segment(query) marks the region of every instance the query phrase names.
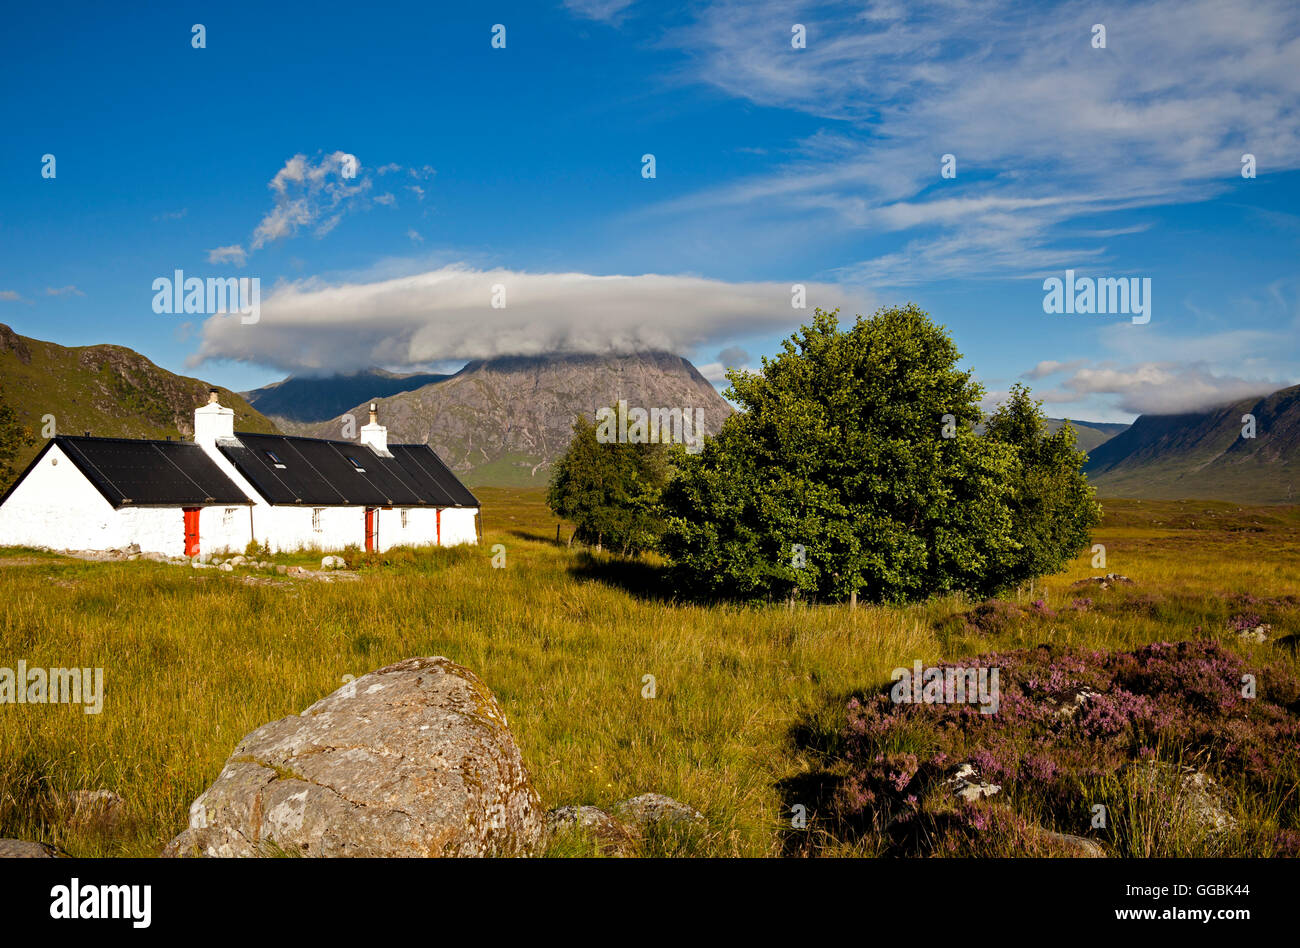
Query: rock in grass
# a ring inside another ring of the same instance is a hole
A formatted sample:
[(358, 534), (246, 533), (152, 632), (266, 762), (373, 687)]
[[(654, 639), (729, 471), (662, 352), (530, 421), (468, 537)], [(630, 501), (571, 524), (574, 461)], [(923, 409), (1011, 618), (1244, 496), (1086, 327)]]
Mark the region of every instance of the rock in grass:
[(993, 796), (1001, 791), (1001, 785), (981, 781), (976, 767), (970, 763), (960, 764), (945, 784), (954, 794), (963, 800), (972, 803), (985, 798)]
[(43, 843), (6, 838), (0, 840), (0, 858), (54, 858), (58, 853), (53, 847)]
[(623, 822), (641, 829), (654, 825), (675, 826), (694, 823), (702, 823), (705, 818), (702, 813), (665, 795), (654, 793), (645, 793), (617, 804), (614, 808), (614, 815)]
[(1236, 829), (1237, 821), (1230, 811), (1232, 806), (1231, 794), (1208, 775), (1189, 767), (1180, 768), (1172, 764), (1159, 761), (1138, 761), (1124, 769), (1133, 776), (1137, 785), (1148, 793), (1169, 797), (1167, 808), (1174, 819), (1186, 821), (1194, 831), (1204, 835), (1217, 835)]
[(577, 806), (569, 805), (552, 810), (547, 815), (547, 826), (551, 834), (581, 830), (593, 837), (604, 854), (614, 856), (630, 855), (634, 849), (635, 837), (629, 828), (602, 809), (592, 806)]
[(1242, 629), (1238, 630), (1239, 639), (1257, 644), (1261, 644), (1269, 639), (1272, 628), (1270, 624), (1264, 623), (1252, 628)]
[(1071, 588), (1095, 585), (1102, 590), (1107, 590), (1117, 585), (1132, 585), (1134, 581), (1128, 577), (1117, 573), (1109, 573), (1104, 576), (1098, 577), (1090, 577), (1079, 580), (1071, 584)]
[(1055, 832), (1040, 826), (1032, 826), (1027, 831), (1029, 836), (1038, 844), (1067, 857), (1084, 858), (1106, 858), (1106, 852), (1098, 842), (1081, 836)]
[(110, 833), (120, 825), (125, 813), (125, 802), (119, 794), (106, 789), (90, 790), (81, 789), (68, 792), (57, 801), (59, 815), (66, 826), (80, 831), (90, 830), (101, 833)]
[(385, 857), (528, 855), (539, 851), (545, 838), (544, 814), (503, 713), (492, 693), (473, 673), (444, 657), (414, 658), (375, 671), (349, 683), (301, 713), (260, 727), (241, 740), (214, 783), (190, 806), (191, 825), (168, 845), (163, 855), (249, 856), (274, 855)]

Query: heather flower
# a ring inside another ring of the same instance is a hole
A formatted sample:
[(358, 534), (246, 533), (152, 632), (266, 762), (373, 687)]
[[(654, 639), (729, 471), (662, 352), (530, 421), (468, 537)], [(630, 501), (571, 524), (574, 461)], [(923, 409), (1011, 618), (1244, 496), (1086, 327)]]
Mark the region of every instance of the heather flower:
[[(981, 781), (999, 783), (1010, 798), (1033, 798), (1063, 826), (1076, 825), (1079, 785), (1112, 776), (1136, 760), (1154, 761), (1176, 757), (1205, 762), (1206, 769), (1269, 793), (1282, 780), (1294, 782), (1300, 762), (1300, 680), (1283, 664), (1260, 668), (1210, 640), (1157, 643), (1128, 651), (1102, 651), (1043, 646), (986, 654), (952, 664), (1000, 668), (1000, 713), (984, 716), (968, 705), (893, 704), (885, 695), (869, 695), (850, 708), (850, 725), (843, 734), (851, 773), (839, 798), (840, 815), (849, 820), (871, 815), (874, 826), (899, 826), (907, 813), (908, 831), (891, 831), (893, 842), (904, 850), (942, 853), (999, 852), (992, 840), (1005, 833), (1004, 844), (1041, 852), (1041, 836), (1005, 805), (959, 803), (945, 788), (955, 761), (971, 763)], [(1240, 689), (1244, 674), (1253, 674), (1261, 685), (1256, 699), (1243, 699)], [(1280, 838), (1276, 850), (1289, 852), (1295, 841)], [(898, 747), (926, 748), (899, 754)]]

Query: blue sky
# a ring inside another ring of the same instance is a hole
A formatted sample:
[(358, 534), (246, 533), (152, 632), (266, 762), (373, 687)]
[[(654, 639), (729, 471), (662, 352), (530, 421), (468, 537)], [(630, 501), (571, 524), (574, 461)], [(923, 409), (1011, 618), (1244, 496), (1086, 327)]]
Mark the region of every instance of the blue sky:
[[(680, 351), (717, 381), (724, 363), (755, 366), (819, 304), (852, 313), (913, 300), (946, 326), (992, 396), (1026, 379), (1054, 415), (1124, 421), (1143, 411), (1178, 411), (1300, 382), (1300, 7), (1286, 2), (783, 4), (756, 2), (676, 4), (586, 0), (564, 4), (161, 4), (124, 11), (97, 3), (12, 8), (0, 45), (0, 319), (24, 334), (72, 345), (110, 342), (135, 348), (167, 368), (244, 390), (297, 373), (382, 365), (396, 370), (445, 369), (490, 354), (653, 346)], [(1069, 268), (1082, 276), (1151, 279), (1151, 319), (1043, 312), (1043, 280)], [(181, 269), (187, 276), (259, 278), (260, 319), (154, 313), (152, 281)], [(790, 286), (807, 285), (809, 311), (792, 310)], [(1242, 178), (1242, 154), (1255, 155), (1258, 176)], [(956, 178), (940, 176), (942, 155), (956, 156)], [(205, 26), (206, 48), (192, 47), (192, 25)], [(492, 48), (493, 25), (505, 25), (505, 48)], [(1106, 26), (1106, 48), (1094, 48), (1094, 23)], [(43, 155), (55, 155), (55, 178), (42, 177)], [(489, 305), (495, 285), (505, 287), (505, 308)], [(644, 154), (655, 155), (655, 178), (643, 177)], [(805, 48), (791, 45), (795, 24), (805, 27)]]

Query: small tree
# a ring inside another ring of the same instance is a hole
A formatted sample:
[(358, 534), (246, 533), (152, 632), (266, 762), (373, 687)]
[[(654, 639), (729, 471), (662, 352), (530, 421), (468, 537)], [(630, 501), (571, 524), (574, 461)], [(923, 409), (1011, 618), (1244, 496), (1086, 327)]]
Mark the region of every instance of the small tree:
[(0, 491), (6, 490), (16, 474), (14, 461), (20, 451), (34, 443), (36, 439), (32, 431), (26, 426), (20, 423), (16, 412), (4, 399), (4, 392), (0, 388)]
[(1005, 566), (1009, 582), (1018, 584), (1038, 576), (1061, 572), (1071, 559), (1089, 546), (1092, 529), (1100, 522), (1101, 514), (1094, 492), (1082, 471), (1088, 455), (1078, 449), (1074, 429), (1067, 420), (1055, 433), (1050, 434), (1040, 402), (1033, 399), (1027, 386), (1016, 384), (986, 423), (985, 438), (1013, 447), (1017, 459), (1011, 477), (1012, 491), (1009, 499), (1014, 532), (1020, 548), (1010, 556)]
[(626, 555), (639, 553), (655, 547), (662, 528), (661, 493), (671, 470), (668, 446), (660, 444), (600, 443), (594, 422), (581, 416), (573, 426), (574, 436), (567, 451), (554, 468), (547, 495), (548, 504), (556, 515), (576, 524), (575, 538), (600, 549), (607, 546)]
[(878, 601), (904, 601), (950, 590), (993, 591), (1004, 585), (1000, 567), (1015, 546), (1006, 498), (1014, 451), (973, 433), (983, 389), (956, 366), (960, 356), (948, 335), (915, 306), (885, 309), (841, 332), (836, 312), (818, 311), (758, 373), (731, 371), (728, 395), (743, 406), (697, 456), (682, 458), (681, 473), (664, 496), (670, 518), (663, 544), (681, 586), (703, 593), (757, 597), (808, 595), (840, 600), (861, 595)]

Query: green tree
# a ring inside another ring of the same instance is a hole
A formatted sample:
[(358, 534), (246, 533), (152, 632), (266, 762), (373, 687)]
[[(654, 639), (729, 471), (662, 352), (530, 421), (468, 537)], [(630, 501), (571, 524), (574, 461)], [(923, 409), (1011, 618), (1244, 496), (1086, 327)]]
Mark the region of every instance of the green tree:
[(983, 389), (955, 365), (961, 357), (946, 332), (913, 305), (882, 310), (841, 332), (836, 313), (819, 310), (758, 373), (732, 371), (727, 395), (743, 407), (697, 455), (680, 458), (680, 473), (664, 494), (669, 521), (662, 545), (681, 586), (699, 593), (761, 597), (802, 595), (838, 601), (859, 594), (876, 601), (905, 601), (956, 589), (987, 593), (1005, 585), (1000, 566), (1018, 548), (1012, 534), (1008, 478), (1015, 461), (1012, 447), (974, 434)]
[(1028, 387), (1017, 383), (986, 423), (985, 438), (1011, 446), (1016, 451), (1016, 464), (1011, 478), (1012, 490), (1010, 500), (1014, 534), (1020, 546), (1005, 565), (1009, 581), (1017, 584), (1035, 577), (1062, 571), (1071, 559), (1089, 546), (1092, 530), (1100, 521), (1100, 507), (1082, 469), (1088, 456), (1077, 448), (1075, 431), (1067, 420), (1056, 433), (1050, 435), (1040, 401), (1033, 400)]
[(598, 548), (607, 547), (627, 555), (639, 553), (654, 547), (662, 530), (663, 518), (660, 499), (671, 470), (668, 445), (663, 444), (603, 443), (597, 438), (597, 427), (590, 419), (578, 418), (573, 426), (574, 436), (567, 451), (554, 468), (547, 495), (548, 504), (556, 515), (576, 524), (575, 538)]
[(34, 443), (36, 439), (32, 431), (20, 422), (14, 409), (5, 401), (3, 390), (0, 388), (0, 491), (6, 490), (17, 474), (14, 464), (15, 458), (22, 449)]

